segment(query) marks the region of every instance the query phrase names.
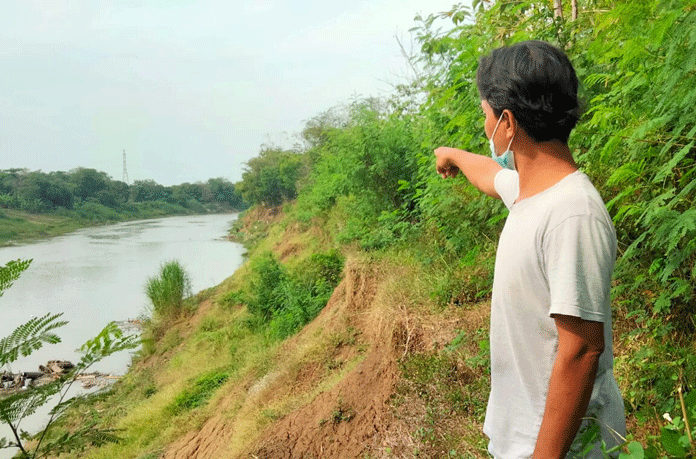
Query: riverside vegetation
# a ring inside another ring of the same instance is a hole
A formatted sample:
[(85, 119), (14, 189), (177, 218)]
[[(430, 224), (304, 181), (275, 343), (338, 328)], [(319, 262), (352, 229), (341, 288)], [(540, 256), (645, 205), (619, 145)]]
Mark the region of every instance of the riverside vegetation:
[[(248, 261), (228, 280), (187, 300), (181, 314), (169, 317), (155, 315), (144, 333), (145, 343), (127, 375), (108, 392), (100, 393), (62, 417), (57, 428), (70, 432), (91, 421), (96, 426), (115, 426), (121, 441), (67, 454), (61, 457), (154, 459), (187, 457), (456, 458), (488, 457), (481, 428), (488, 391), (488, 312), (496, 239), (506, 215), (503, 205), (478, 193), (463, 179), (443, 182), (434, 172), (433, 147), (447, 144), (485, 153), (487, 148), (474, 77), (480, 54), (500, 45), (524, 39), (544, 39), (566, 49), (578, 72), (587, 109), (569, 142), (577, 161), (602, 193), (618, 232), (619, 250), (613, 289), (615, 370), (625, 401), (630, 433), (619, 453), (622, 458), (694, 457), (696, 442), (696, 319), (694, 314), (696, 275), (696, 51), (696, 0), (608, 0), (546, 1), (512, 0), (493, 2), (475, 1), (472, 10), (459, 5), (447, 12), (417, 17), (413, 32), (419, 48), (407, 56), (414, 73), (389, 99), (359, 99), (307, 120), (300, 145), (290, 151), (266, 146), (249, 164), (238, 188), (251, 207), (231, 232), (248, 246)], [(580, 7), (577, 16), (570, 14), (572, 3)], [(446, 20), (452, 27), (437, 29)]]
[[(68, 397), (68, 392), (79, 376), (96, 363), (114, 353), (137, 347), (138, 341), (135, 336), (125, 336), (115, 323), (110, 323), (98, 335), (84, 344), (80, 349), (83, 355), (79, 362), (64, 374), (41, 385), (30, 385), (25, 388), (0, 394), (0, 420), (10, 428), (13, 439), (0, 438), (0, 448), (13, 448), (19, 450), (16, 456), (25, 459), (34, 459), (47, 457), (69, 451), (80, 451), (88, 447), (119, 440), (110, 427), (98, 427), (88, 422), (69, 432), (62, 432), (56, 435), (51, 428), (55, 420), (68, 409), (77, 403), (81, 396)], [(47, 344), (55, 344), (61, 341), (55, 330), (68, 323), (60, 320), (62, 313), (33, 318), (18, 327), (8, 336), (0, 339), (0, 365), (7, 366), (21, 357), (25, 357)], [(49, 418), (44, 428), (33, 437), (27, 432), (20, 428), (22, 421), (35, 413), (39, 408), (55, 399), (55, 403), (49, 414)], [(9, 262), (0, 268), (0, 296), (29, 266), (32, 260), (18, 260)]]
[(87, 168), (79, 168), (66, 172), (43, 172), (16, 169), (0, 170), (0, 245), (66, 233), (81, 227), (118, 221), (197, 213), (236, 211), (242, 210), (244, 206), (241, 196), (235, 185), (222, 178), (213, 178), (206, 182), (188, 183), (166, 187), (151, 180), (136, 181), (131, 185), (110, 178), (106, 173)]

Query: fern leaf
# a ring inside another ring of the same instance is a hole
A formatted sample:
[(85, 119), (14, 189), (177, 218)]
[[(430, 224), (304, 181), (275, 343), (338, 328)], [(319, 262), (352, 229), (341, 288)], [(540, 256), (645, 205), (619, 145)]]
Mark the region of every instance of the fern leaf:
[(4, 292), (4, 291), (12, 285), (19, 277), (22, 272), (27, 269), (32, 261), (31, 259), (27, 260), (20, 260), (10, 261), (5, 265), (0, 268), (0, 297)]
[(31, 319), (24, 324), (19, 326), (8, 336), (0, 340), (0, 366), (16, 361), (20, 354), (23, 356), (28, 356), (34, 351), (42, 347), (44, 343), (54, 344), (60, 342), (60, 338), (50, 331), (68, 324), (67, 322), (58, 320), (63, 314), (62, 313), (54, 314), (49, 313), (41, 317)]
[(694, 147), (695, 142), (693, 141), (681, 148), (670, 160), (662, 169), (660, 169), (651, 182), (655, 183), (659, 183), (671, 172), (673, 168), (679, 164)]

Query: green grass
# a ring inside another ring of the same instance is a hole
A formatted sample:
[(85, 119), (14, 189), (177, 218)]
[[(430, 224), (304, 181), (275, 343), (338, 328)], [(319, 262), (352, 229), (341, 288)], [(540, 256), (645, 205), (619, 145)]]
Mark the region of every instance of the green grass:
[(148, 278), (145, 289), (146, 293), (152, 304), (154, 319), (161, 319), (165, 320), (174, 319), (180, 316), (183, 312), (184, 300), (191, 296), (191, 282), (190, 277), (181, 264), (177, 260), (172, 260), (162, 265), (160, 269), (159, 276)]
[(215, 391), (226, 382), (229, 377), (229, 373), (221, 370), (217, 370), (210, 373), (205, 374), (197, 378), (192, 386), (188, 387), (174, 399), (174, 401), (169, 408), (173, 414), (178, 414), (184, 411), (193, 409), (203, 405), (208, 401)]
[(0, 246), (5, 246), (20, 242), (26, 242), (38, 240), (56, 236), (68, 233), (80, 228), (86, 226), (84, 222), (64, 216), (51, 215), (31, 214), (27, 212), (7, 209), (2, 209), (0, 212)]

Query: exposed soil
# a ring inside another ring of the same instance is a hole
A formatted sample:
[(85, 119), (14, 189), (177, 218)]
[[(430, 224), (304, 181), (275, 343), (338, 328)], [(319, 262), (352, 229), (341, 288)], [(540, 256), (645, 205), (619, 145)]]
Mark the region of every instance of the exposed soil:
[[(163, 456), (167, 459), (248, 458), (341, 458), (384, 457), (387, 451), (394, 452), (410, 442), (413, 426), (399, 416), (392, 403), (400, 377), (399, 360), (410, 353), (439, 349), (454, 338), (457, 330), (486, 326), (487, 304), (467, 312), (457, 308), (450, 314), (416, 316), (404, 306), (386, 306), (378, 298), (378, 288), (385, 274), (376, 272), (367, 266), (349, 262), (343, 279), (327, 305), (316, 319), (282, 345), (272, 371), (238, 388), (246, 393), (231, 393), (221, 401), (215, 415), (208, 419), (199, 430), (188, 434), (170, 446)], [(258, 427), (253, 433), (235, 431), (246, 413), (263, 410), (272, 411), (279, 407), (279, 414)], [(228, 408), (241, 400), (245, 407), (238, 408), (235, 415), (225, 414)], [(311, 347), (322, 341), (325, 346), (318, 351)]]
[[(375, 296), (376, 285), (375, 272), (348, 267), (346, 278), (336, 291), (332, 299), (319, 317), (302, 332), (311, 335), (319, 328), (326, 331), (344, 326), (341, 322), (354, 329), (367, 348), (363, 360), (330, 389), (321, 393), (308, 403), (268, 427), (248, 454), (239, 457), (279, 458), (338, 458), (357, 457), (379, 445), (385, 433), (393, 422), (388, 405), (398, 373), (396, 365), (397, 349), (401, 343), (390, 335), (391, 327), (380, 326), (380, 321), (372, 321), (369, 313)], [(317, 369), (309, 367), (301, 370), (292, 384), (298, 388), (317, 383)], [(355, 345), (338, 343), (333, 361), (348, 361), (358, 352)]]

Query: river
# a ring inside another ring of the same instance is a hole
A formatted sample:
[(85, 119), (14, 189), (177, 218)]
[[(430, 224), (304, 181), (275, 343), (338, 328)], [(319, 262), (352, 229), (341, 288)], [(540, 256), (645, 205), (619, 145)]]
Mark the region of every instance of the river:
[[(148, 301), (144, 291), (147, 278), (157, 275), (161, 264), (171, 260), (178, 260), (190, 275), (193, 293), (217, 285), (232, 274), (243, 262), (244, 248), (239, 244), (227, 241), (226, 236), (237, 214), (218, 214), (212, 215), (173, 217), (158, 219), (126, 222), (113, 225), (82, 229), (69, 234), (30, 244), (0, 248), (0, 266), (17, 259), (33, 259), (31, 265), (0, 299), (0, 338), (6, 336), (33, 316), (39, 317), (49, 313), (61, 313), (68, 324), (55, 331), (63, 340), (58, 344), (45, 346), (28, 357), (19, 359), (10, 366), (13, 371), (38, 371), (38, 366), (50, 360), (63, 360), (78, 361), (80, 356), (76, 351), (83, 343), (97, 334), (110, 322), (137, 318), (148, 312)], [(91, 370), (114, 374), (125, 374), (132, 357), (128, 352), (110, 357), (95, 365)], [(7, 430), (2, 426), (0, 436), (8, 436)], [(9, 457), (6, 450), (0, 453), (0, 458)], [(33, 430), (30, 425), (23, 425), (24, 429)]]

